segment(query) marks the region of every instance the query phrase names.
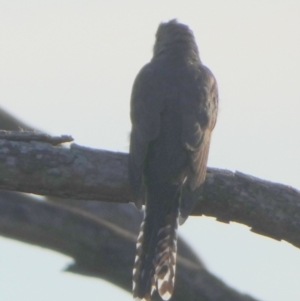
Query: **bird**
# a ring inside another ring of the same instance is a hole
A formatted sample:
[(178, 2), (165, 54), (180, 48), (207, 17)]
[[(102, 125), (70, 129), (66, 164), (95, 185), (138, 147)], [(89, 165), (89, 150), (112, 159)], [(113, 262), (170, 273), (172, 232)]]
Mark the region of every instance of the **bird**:
[(201, 62), (198, 49), (193, 32), (188, 26), (174, 19), (167, 22), (160, 23), (156, 35), (152, 59), (140, 71), (136, 77), (133, 86), (131, 95), (130, 114), (132, 126), (130, 137), (129, 166), (129, 182), (137, 204), (145, 206), (145, 213), (136, 244), (136, 255), (133, 267), (133, 298), (137, 301), (150, 301), (153, 292), (157, 290), (162, 300), (169, 300), (174, 292), (177, 247), (177, 229), (179, 222), (183, 222), (187, 218), (183, 212), (188, 198), (183, 198), (183, 190), (187, 190), (192, 193), (205, 182), (208, 155), (212, 132), (217, 119), (218, 105), (218, 89), (216, 80), (212, 72)]

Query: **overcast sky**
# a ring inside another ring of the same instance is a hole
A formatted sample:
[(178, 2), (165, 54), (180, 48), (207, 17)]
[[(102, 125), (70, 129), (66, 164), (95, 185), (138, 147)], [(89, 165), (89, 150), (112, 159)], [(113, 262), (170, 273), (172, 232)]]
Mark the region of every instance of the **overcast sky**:
[[(220, 100), (219, 118), (213, 135), (208, 166), (237, 170), (254, 176), (300, 188), (299, 128), (300, 88), (300, 1), (244, 1), (240, 0), (182, 1), (64, 1), (18, 1), (0, 0), (0, 106), (35, 127), (53, 134), (71, 134), (78, 144), (99, 148), (127, 152), (129, 145), (128, 135), (130, 131), (129, 108), (130, 94), (133, 81), (140, 68), (151, 59), (155, 33), (159, 22), (177, 18), (191, 27), (196, 37), (202, 61), (212, 70), (218, 80)], [(300, 262), (300, 250), (285, 242), (279, 242), (250, 232), (248, 227), (237, 224), (224, 225), (211, 218), (190, 218), (178, 231), (192, 245), (210, 269), (228, 284), (242, 292), (248, 293), (262, 301), (300, 300), (299, 280)], [(61, 271), (72, 259), (53, 252), (6, 239), (0, 237), (0, 301), (102, 300), (105, 293), (105, 301), (132, 300), (131, 295), (101, 280), (62, 273)]]

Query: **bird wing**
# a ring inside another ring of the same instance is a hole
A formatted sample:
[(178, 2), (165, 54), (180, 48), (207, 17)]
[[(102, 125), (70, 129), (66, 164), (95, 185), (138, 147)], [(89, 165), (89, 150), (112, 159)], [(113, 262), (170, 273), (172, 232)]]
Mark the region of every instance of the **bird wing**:
[(131, 98), (131, 115), (132, 129), (130, 137), (129, 173), (129, 179), (133, 190), (137, 198), (138, 208), (141, 204), (141, 199), (143, 196), (143, 169), (149, 143), (158, 136), (160, 127), (160, 114), (163, 108), (163, 102), (161, 90), (161, 83), (153, 65), (151, 63), (144, 66), (139, 73), (136, 78), (133, 86)]
[[(211, 134), (216, 122), (218, 107), (218, 92), (217, 83), (211, 71), (206, 67), (201, 64), (196, 77), (196, 82), (193, 89), (189, 89), (196, 92), (189, 98), (193, 100), (189, 106), (185, 106), (183, 114), (182, 140), (183, 144), (187, 151), (189, 160), (186, 172), (186, 186), (185, 190), (193, 191), (201, 186), (201, 185), (205, 180)], [(196, 200), (192, 197), (192, 193), (187, 191), (183, 191), (181, 203), (181, 219), (180, 223), (182, 224), (190, 213)], [(196, 85), (198, 89), (194, 89)]]

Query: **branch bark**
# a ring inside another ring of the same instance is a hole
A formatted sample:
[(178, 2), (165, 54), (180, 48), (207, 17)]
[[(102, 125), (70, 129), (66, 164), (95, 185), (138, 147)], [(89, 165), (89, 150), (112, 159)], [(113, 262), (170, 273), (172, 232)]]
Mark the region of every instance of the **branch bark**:
[(87, 200), (101, 200), (117, 202), (128, 202), (132, 200), (127, 182), (127, 155), (92, 149), (72, 144), (70, 148), (55, 147), (51, 144), (28, 140), (28, 142), (20, 141), (12, 141), (3, 138), (0, 142), (0, 189), (7, 190), (25, 192), (67, 198)]
[[(55, 147), (49, 144), (34, 141), (20, 142), (7, 140), (0, 140), (0, 188), (6, 190), (19, 191), (64, 198), (124, 203), (135, 201), (128, 186), (127, 171), (127, 154), (91, 149), (72, 144), (70, 148)], [(197, 198), (197, 203), (192, 214), (214, 216), (220, 221), (227, 222), (234, 221), (250, 226), (254, 232), (279, 240), (283, 239), (298, 247), (300, 246), (300, 192), (290, 187), (265, 181), (237, 172), (208, 168), (207, 178), (202, 189), (195, 192), (193, 196)]]
[(41, 142), (49, 143), (52, 145), (58, 145), (63, 143), (70, 142), (74, 141), (74, 140), (71, 136), (67, 135), (57, 136), (51, 136), (47, 134), (35, 131), (10, 131), (0, 130), (0, 139), (2, 139), (12, 141), (21, 141), (30, 142), (34, 141)]

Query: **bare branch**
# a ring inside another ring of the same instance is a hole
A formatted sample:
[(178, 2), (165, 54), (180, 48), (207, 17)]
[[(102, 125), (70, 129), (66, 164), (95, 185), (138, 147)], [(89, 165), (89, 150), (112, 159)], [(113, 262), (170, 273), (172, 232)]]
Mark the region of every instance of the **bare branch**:
[(228, 222), (232, 221), (244, 224), (252, 228), (251, 231), (264, 235), (277, 240), (284, 240), (292, 244), (297, 247), (300, 247), (300, 192), (292, 187), (259, 179), (239, 172), (234, 173), (229, 171), (210, 168), (203, 189), (202, 195), (199, 195), (199, 199), (193, 212), (194, 215), (204, 215), (216, 217), (219, 221)]
[(128, 202), (132, 200), (130, 196), (129, 189), (127, 182), (127, 156), (124, 154), (119, 154), (106, 151), (95, 150), (88, 148), (82, 147), (72, 144), (70, 148), (55, 147), (47, 143), (35, 142), (19, 142), (7, 140), (0, 140), (0, 189), (7, 190), (33, 193), (41, 195), (48, 195), (58, 197), (88, 200), (101, 200), (119, 202)]
[(14, 141), (33, 142), (31, 141), (43, 142), (48, 143), (55, 146), (63, 143), (75, 141), (74, 140), (71, 136), (66, 135), (58, 136), (51, 136), (47, 134), (35, 131), (10, 131), (0, 130), (0, 139), (8, 140), (10, 141)]
[[(0, 189), (19, 191), (65, 198), (88, 200), (96, 200), (121, 203), (134, 201), (129, 188), (127, 178), (127, 154), (89, 149), (72, 144), (70, 148), (55, 147), (47, 143), (33, 142), (20, 142), (5, 140), (0, 140)], [(194, 216), (203, 214), (217, 217), (218, 220), (226, 222), (234, 221), (248, 225), (253, 231), (279, 240), (283, 239), (299, 247), (300, 243), (300, 192), (290, 187), (261, 180), (238, 172), (234, 173), (227, 171), (209, 168), (206, 181), (202, 189), (193, 193), (192, 197), (197, 199), (197, 203), (193, 212)]]

